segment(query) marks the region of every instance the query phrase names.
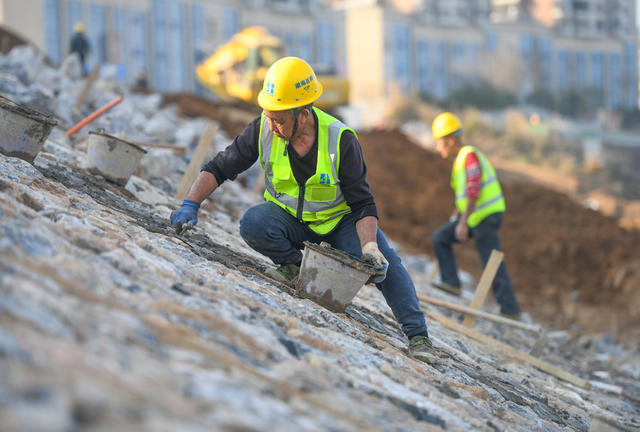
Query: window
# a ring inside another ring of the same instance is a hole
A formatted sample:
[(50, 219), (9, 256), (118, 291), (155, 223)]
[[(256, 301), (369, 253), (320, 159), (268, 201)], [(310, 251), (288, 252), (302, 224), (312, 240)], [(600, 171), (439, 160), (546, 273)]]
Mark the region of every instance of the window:
[(88, 35), (91, 43), (91, 52), (94, 62), (103, 63), (106, 61), (106, 11), (105, 6), (98, 4), (90, 4), (89, 11)]
[(154, 51), (153, 55), (154, 59), (154, 78), (155, 86), (159, 91), (163, 91), (167, 90), (168, 82), (168, 70), (169, 66), (168, 61), (167, 45), (166, 41), (167, 37), (166, 26), (166, 15), (165, 0), (154, 0), (153, 5), (153, 31), (154, 39), (153, 41)]
[(44, 0), (44, 18), (45, 40), (45, 48), (48, 56), (54, 61), (59, 62), (61, 59), (60, 28), (59, 13), (60, 7), (59, 0)]
[(624, 47), (625, 57), (625, 73), (626, 81), (625, 102), (625, 106), (629, 108), (637, 108), (638, 104), (638, 83), (637, 46), (632, 43), (625, 43)]
[(169, 70), (168, 79), (168, 90), (173, 91), (183, 90), (185, 87), (185, 69), (186, 65), (185, 58), (183, 23), (183, 9), (181, 1), (175, 0), (168, 1), (168, 11), (166, 23), (167, 25), (167, 37)]
[(422, 40), (417, 42), (417, 62), (418, 84), (420, 93), (425, 94), (431, 94), (432, 90), (430, 87), (430, 74), (429, 47), (429, 42)]
[(405, 91), (409, 89), (411, 76), (410, 61), (410, 30), (408, 25), (398, 24), (393, 26), (393, 78), (400, 86)]
[(447, 67), (446, 44), (443, 42), (438, 42), (436, 46), (435, 75), (434, 95), (439, 99), (444, 99), (447, 95), (448, 91), (447, 72)]
[(619, 108), (621, 100), (620, 99), (621, 70), (620, 63), (621, 63), (620, 54), (610, 54), (609, 57), (609, 103), (609, 108)]
[(576, 81), (576, 85), (578, 88), (582, 88), (586, 86), (586, 56), (584, 52), (577, 52), (576, 55), (575, 73)]
[(316, 29), (317, 35), (316, 39), (317, 59), (317, 64), (322, 68), (329, 70), (335, 70), (336, 65), (335, 48), (335, 27), (333, 23), (327, 22), (318, 22)]
[(591, 84), (593, 87), (600, 88), (604, 87), (604, 57), (602, 53), (593, 53), (591, 56)]
[(538, 55), (539, 65), (539, 83), (544, 89), (549, 89), (551, 84), (552, 78), (551, 62), (552, 60), (551, 56), (552, 50), (551, 46), (552, 46), (551, 40), (547, 38), (541, 38), (537, 40)]
[(557, 54), (556, 77), (557, 81), (556, 82), (559, 90), (567, 90), (569, 87), (569, 53), (566, 51), (559, 51)]
[(223, 37), (225, 41), (233, 37), (238, 31), (239, 24), (238, 23), (238, 15), (236, 9), (226, 8), (223, 13)]
[(498, 42), (496, 34), (490, 32), (485, 34), (485, 49), (490, 52), (494, 52), (497, 48)]
[(137, 75), (143, 72), (148, 76), (147, 56), (147, 26), (145, 13), (140, 11), (131, 12), (130, 16), (132, 27), (132, 34), (130, 51), (131, 59), (131, 67), (133, 74)]
[[(193, 64), (196, 66), (203, 62), (206, 58), (206, 54), (204, 50), (205, 38), (205, 16), (203, 7), (199, 4), (191, 4), (191, 28), (192, 54)], [(197, 81), (195, 83), (195, 93), (199, 94), (203, 94), (206, 92), (204, 87)]]

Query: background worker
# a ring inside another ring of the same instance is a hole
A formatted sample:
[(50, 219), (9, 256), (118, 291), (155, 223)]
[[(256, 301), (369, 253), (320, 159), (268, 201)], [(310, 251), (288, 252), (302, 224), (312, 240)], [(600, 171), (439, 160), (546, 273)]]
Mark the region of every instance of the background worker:
[[(432, 125), (433, 137), (436, 142), (437, 150), (443, 158), (454, 159), (451, 177), (451, 186), (454, 192), (456, 209), (450, 221), (436, 230), (433, 236), (433, 246), (438, 260), (442, 281), (432, 283), (435, 287), (459, 296), (461, 291), (456, 262), (452, 247), (453, 243), (461, 243), (473, 236), (483, 267), (485, 266), (493, 249), (501, 250), (498, 233), (506, 207), (501, 187), (494, 169), (484, 154), (474, 147), (462, 144), (462, 124), (458, 117), (446, 111), (436, 117)], [(493, 281), (493, 292), (503, 315), (519, 320), (520, 310), (505, 263), (502, 262)]]
[(179, 232), (185, 223), (195, 224), (200, 203), (228, 178), (232, 180), (259, 160), (265, 172), (265, 202), (251, 208), (244, 214), (240, 223), (240, 234), (250, 247), (269, 258), (278, 266), (270, 275), (288, 284), (298, 275), (305, 241), (316, 243), (325, 241), (334, 247), (373, 264), (377, 271), (373, 278), (410, 342), (409, 351), (412, 356), (427, 362), (432, 361), (434, 352), (428, 333), (424, 315), (420, 308), (413, 283), (395, 251), (389, 246), (383, 233), (377, 226), (377, 209), (366, 179), (366, 168), (359, 142), (353, 130), (312, 105), (323, 91), (312, 68), (303, 60), (295, 57), (285, 57), (274, 63), (268, 70), (257, 101), (264, 112), (244, 129), (227, 148), (204, 166), (181, 207), (171, 214), (171, 223)]
[(88, 73), (85, 62), (88, 55), (90, 51), (90, 45), (88, 40), (85, 34), (85, 25), (81, 22), (76, 22), (73, 29), (74, 33), (72, 35), (70, 42), (70, 53), (76, 53), (80, 60), (83, 75), (86, 75)]

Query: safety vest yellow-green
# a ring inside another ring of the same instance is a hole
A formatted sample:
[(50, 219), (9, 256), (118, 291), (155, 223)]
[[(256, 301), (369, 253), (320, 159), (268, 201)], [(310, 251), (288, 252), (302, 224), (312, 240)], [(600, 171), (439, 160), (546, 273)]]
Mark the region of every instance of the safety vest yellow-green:
[(468, 226), (472, 228), (476, 226), (488, 216), (492, 214), (505, 211), (506, 206), (501, 187), (494, 169), (484, 154), (480, 152), (477, 148), (468, 145), (462, 147), (455, 159), (451, 176), (451, 185), (455, 194), (455, 203), (457, 208), (460, 213), (464, 213), (467, 207), (467, 183), (465, 165), (466, 156), (473, 151), (478, 158), (482, 170), (481, 187), (479, 195), (476, 201), (474, 212), (468, 218)]
[(351, 212), (342, 192), (338, 176), (340, 159), (340, 137), (344, 131), (355, 132), (333, 117), (314, 107), (318, 122), (318, 151), (316, 171), (303, 185), (299, 185), (294, 176), (286, 149), (287, 141), (274, 135), (269, 127), (267, 118), (262, 114), (259, 137), (259, 158), (265, 173), (265, 189), (264, 197), (267, 201), (277, 204), (301, 222), (306, 224), (315, 232), (322, 235), (329, 233), (335, 228), (343, 216)]

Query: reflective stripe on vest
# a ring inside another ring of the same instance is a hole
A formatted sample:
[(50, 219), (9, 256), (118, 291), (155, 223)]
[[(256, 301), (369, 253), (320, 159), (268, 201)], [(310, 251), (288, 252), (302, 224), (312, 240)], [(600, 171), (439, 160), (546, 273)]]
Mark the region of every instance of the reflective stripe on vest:
[(335, 227), (343, 216), (351, 211), (344, 198), (338, 177), (340, 156), (339, 145), (341, 134), (346, 130), (356, 133), (333, 117), (314, 107), (314, 111), (318, 119), (318, 151), (316, 171), (304, 185), (298, 185), (291, 168), (289, 157), (286, 153), (287, 141), (273, 135), (268, 123), (268, 119), (262, 114), (259, 138), (259, 159), (265, 173), (265, 199), (278, 205), (300, 221), (307, 224), (316, 233), (327, 234)]
[(486, 157), (476, 148), (472, 146), (463, 146), (459, 152), (454, 163), (451, 178), (451, 186), (454, 191), (456, 199), (456, 207), (460, 213), (464, 213), (467, 207), (467, 199), (466, 192), (467, 186), (465, 160), (467, 155), (473, 151), (476, 155), (480, 163), (482, 171), (481, 187), (474, 211), (468, 218), (468, 226), (472, 228), (476, 226), (491, 214), (505, 211), (506, 207), (501, 187), (494, 169)]

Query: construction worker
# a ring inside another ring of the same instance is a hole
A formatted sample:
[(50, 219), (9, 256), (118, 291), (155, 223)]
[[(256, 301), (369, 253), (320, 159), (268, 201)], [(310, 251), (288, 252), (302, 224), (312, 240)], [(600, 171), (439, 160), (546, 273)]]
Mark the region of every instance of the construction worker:
[(205, 165), (180, 208), (171, 213), (171, 223), (180, 232), (184, 224), (195, 224), (200, 203), (228, 178), (232, 180), (259, 159), (265, 173), (265, 202), (249, 209), (240, 220), (240, 234), (248, 245), (274, 262), (279, 268), (269, 271), (269, 275), (288, 284), (298, 275), (302, 258), (303, 241), (328, 242), (331, 246), (374, 264), (376, 272), (372, 279), (380, 290), (409, 340), (409, 352), (414, 357), (427, 362), (432, 361), (434, 352), (427, 330), (424, 314), (420, 309), (414, 286), (409, 274), (377, 225), (377, 209), (366, 178), (366, 167), (359, 142), (354, 131), (335, 118), (314, 107), (313, 103), (321, 94), (323, 89), (310, 65), (300, 58), (286, 57), (276, 61), (268, 70), (257, 102), (264, 111), (244, 129), (229, 146)]
[[(462, 144), (462, 124), (458, 117), (446, 111), (436, 117), (432, 125), (433, 138), (436, 142), (437, 150), (444, 159), (454, 158), (451, 181), (455, 196), (455, 211), (448, 223), (437, 229), (433, 236), (433, 245), (438, 260), (442, 281), (431, 283), (435, 287), (459, 296), (461, 291), (456, 262), (452, 247), (453, 243), (461, 243), (473, 237), (483, 266), (485, 266), (493, 249), (501, 250), (498, 233), (506, 207), (500, 184), (494, 169), (484, 154), (474, 147)], [(493, 292), (503, 315), (519, 320), (520, 309), (504, 262), (500, 266), (493, 282)]]
[(86, 75), (88, 71), (85, 62), (88, 55), (90, 51), (90, 47), (89, 42), (85, 34), (85, 25), (81, 22), (76, 22), (73, 29), (73, 34), (70, 41), (70, 53), (76, 53), (80, 60), (83, 75)]

